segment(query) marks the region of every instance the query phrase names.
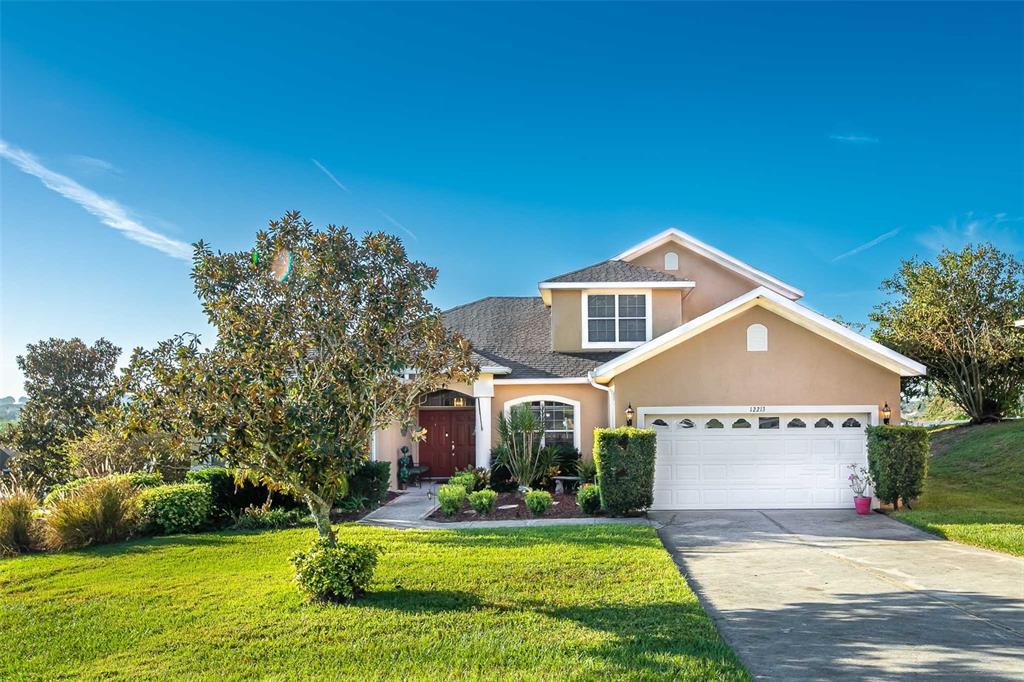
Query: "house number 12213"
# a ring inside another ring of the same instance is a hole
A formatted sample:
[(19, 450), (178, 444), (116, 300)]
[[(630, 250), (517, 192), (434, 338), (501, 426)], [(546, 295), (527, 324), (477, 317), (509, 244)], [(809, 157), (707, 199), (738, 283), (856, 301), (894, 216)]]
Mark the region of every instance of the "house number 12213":
[(766, 411), (766, 406), (751, 406), (750, 408), (750, 412), (753, 413), (762, 413)]

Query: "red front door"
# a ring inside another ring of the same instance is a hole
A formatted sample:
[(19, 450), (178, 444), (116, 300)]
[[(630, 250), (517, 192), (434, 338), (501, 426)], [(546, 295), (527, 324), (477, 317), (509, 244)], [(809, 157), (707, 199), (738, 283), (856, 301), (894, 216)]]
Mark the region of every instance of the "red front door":
[(451, 476), (458, 469), (463, 469), (473, 463), (475, 458), (475, 410), (471, 408), (454, 410), (419, 410), (419, 424), (426, 429), (425, 440), (419, 443), (419, 464), (429, 466), (428, 476)]

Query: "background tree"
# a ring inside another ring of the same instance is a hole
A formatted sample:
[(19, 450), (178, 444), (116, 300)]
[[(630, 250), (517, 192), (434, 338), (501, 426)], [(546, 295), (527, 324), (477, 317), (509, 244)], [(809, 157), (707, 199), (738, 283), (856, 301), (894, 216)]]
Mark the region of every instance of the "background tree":
[(203, 351), (195, 337), (183, 336), (164, 342), (152, 352), (141, 351), (127, 380), (131, 391), (123, 409), (145, 415), (141, 421), (198, 442), (208, 438), (227, 462), (273, 483), (307, 502), (323, 541), (335, 544), (329, 516), (332, 503), (347, 490), (347, 477), (367, 458), (373, 432), (397, 421), (409, 425), (417, 396), (450, 382), (470, 380), (476, 373), (467, 341), (444, 327), (440, 312), (424, 295), (435, 284), (437, 269), (409, 260), (399, 239), (380, 232), (356, 238), (343, 227), (330, 226), (319, 232), (295, 211), (258, 233), (255, 252), (215, 253), (201, 241), (195, 248), (193, 280), (204, 310), (218, 334), (215, 346)]
[(68, 462), (64, 447), (69, 441), (82, 437), (95, 426), (97, 415), (111, 404), (115, 368), (121, 349), (101, 337), (91, 347), (76, 337), (69, 340), (52, 338), (28, 345), (26, 354), (17, 358), (17, 364), (25, 376), (25, 388), (28, 400), (20, 414), (15, 428), (6, 433), (10, 445), (20, 452), (11, 464), (21, 475), (31, 475), (46, 484), (61, 482), (68, 474)]
[(944, 250), (933, 263), (914, 259), (903, 261), (896, 274), (882, 283), (882, 289), (891, 295), (890, 300), (876, 306), (870, 318), (877, 326), (873, 334), (876, 340), (927, 365), (929, 372), (927, 380), (933, 382), (940, 395), (958, 405), (974, 423), (994, 420), (1019, 411), (1024, 387), (1024, 334), (1013, 326), (1014, 320), (1024, 317), (1024, 263), (988, 244), (975, 247), (969, 245), (959, 252)]

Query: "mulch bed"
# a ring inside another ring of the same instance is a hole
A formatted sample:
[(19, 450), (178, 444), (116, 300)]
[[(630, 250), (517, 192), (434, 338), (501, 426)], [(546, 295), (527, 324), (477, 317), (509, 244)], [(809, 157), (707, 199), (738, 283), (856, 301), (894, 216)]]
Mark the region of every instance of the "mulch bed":
[[(477, 514), (466, 502), (463, 511), (451, 517), (446, 517), (440, 509), (436, 510), (427, 518), (432, 521), (449, 523), (488, 520), (553, 519), (576, 518), (588, 517), (577, 505), (575, 494), (559, 494), (553, 495), (553, 505), (542, 516), (536, 516), (527, 509), (521, 495), (517, 493), (499, 493), (495, 508), (490, 514), (484, 515)], [(515, 508), (503, 509), (499, 507), (515, 505)]]
[(331, 512), (331, 521), (335, 523), (344, 522), (352, 522), (360, 520), (372, 511), (388, 503), (398, 497), (397, 493), (393, 491), (389, 491), (381, 503), (366, 509), (362, 509), (354, 512), (345, 512), (339, 509), (333, 509)]

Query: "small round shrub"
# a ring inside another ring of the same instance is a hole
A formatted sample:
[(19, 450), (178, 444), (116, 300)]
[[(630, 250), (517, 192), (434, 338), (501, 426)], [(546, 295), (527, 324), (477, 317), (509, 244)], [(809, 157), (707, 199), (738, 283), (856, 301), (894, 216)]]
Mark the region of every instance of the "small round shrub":
[(601, 509), (600, 490), (598, 486), (590, 484), (584, 484), (577, 492), (576, 500), (578, 505), (583, 512), (590, 515), (595, 515), (599, 513)]
[(312, 602), (344, 602), (360, 596), (366, 592), (377, 564), (379, 549), (371, 545), (343, 543), (332, 545), (321, 539), (315, 542), (309, 550), (295, 552), (290, 559), (296, 570), (295, 578), (299, 591)]
[(497, 495), (496, 491), (486, 489), (473, 492), (469, 496), (469, 502), (472, 508), (480, 514), (485, 515), (491, 513), (496, 505)]
[(438, 488), (437, 493), (437, 498), (443, 513), (447, 516), (452, 516), (462, 510), (467, 495), (466, 488), (460, 484), (446, 484)]
[(146, 489), (139, 494), (138, 500), (139, 520), (143, 529), (148, 532), (167, 534), (189, 532), (199, 529), (209, 521), (211, 512), (211, 495), (209, 486), (198, 483), (182, 483)]
[(245, 508), (237, 517), (233, 527), (240, 530), (282, 529), (311, 524), (310, 513), (298, 509), (288, 510), (275, 507), (252, 507)]
[(89, 480), (53, 500), (43, 520), (43, 543), (46, 548), (55, 550), (78, 548), (90, 545), (120, 541), (130, 536), (137, 528), (137, 507), (136, 500), (140, 489), (122, 476), (109, 476)]
[(448, 485), (460, 485), (464, 487), (467, 495), (473, 492), (475, 488), (475, 477), (472, 472), (459, 472), (449, 478)]
[(552, 496), (549, 492), (542, 490), (530, 490), (525, 497), (525, 503), (527, 507), (534, 515), (539, 516), (543, 514), (552, 506), (553, 502)]

